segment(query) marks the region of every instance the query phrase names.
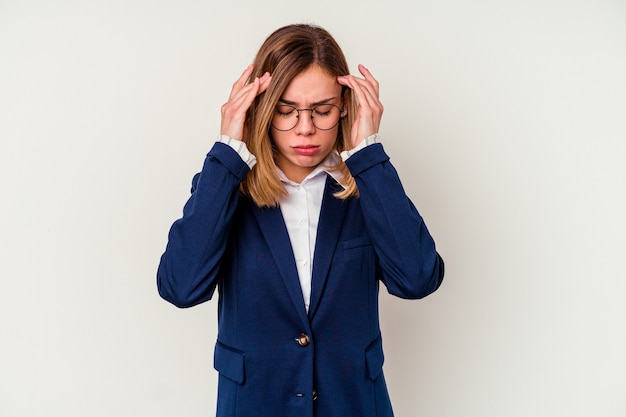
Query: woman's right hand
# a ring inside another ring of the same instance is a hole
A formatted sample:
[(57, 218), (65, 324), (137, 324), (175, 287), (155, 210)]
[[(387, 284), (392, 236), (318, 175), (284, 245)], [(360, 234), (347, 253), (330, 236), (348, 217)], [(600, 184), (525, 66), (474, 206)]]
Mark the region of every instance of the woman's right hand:
[(220, 134), (239, 140), (244, 140), (244, 126), (247, 111), (256, 97), (267, 89), (271, 80), (271, 75), (267, 72), (260, 78), (256, 77), (251, 84), (247, 82), (254, 69), (254, 65), (249, 65), (240, 77), (233, 85), (228, 101), (221, 107), (221, 125)]

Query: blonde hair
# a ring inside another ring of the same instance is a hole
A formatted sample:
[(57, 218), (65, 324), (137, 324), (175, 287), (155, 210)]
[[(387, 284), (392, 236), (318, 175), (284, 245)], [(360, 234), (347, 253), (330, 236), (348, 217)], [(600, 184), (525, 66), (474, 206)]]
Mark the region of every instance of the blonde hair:
[[(280, 28), (271, 34), (261, 46), (254, 61), (254, 71), (249, 81), (268, 72), (272, 75), (271, 83), (267, 90), (256, 98), (247, 113), (243, 138), (252, 154), (257, 157), (257, 164), (247, 175), (240, 187), (242, 193), (251, 198), (259, 207), (273, 207), (278, 205), (280, 198), (288, 195), (278, 176), (271, 136), (270, 125), (278, 102), (287, 87), (294, 77), (315, 64), (332, 76), (345, 75), (349, 73), (347, 62), (341, 49), (329, 32), (317, 26), (306, 24), (295, 24)], [(350, 134), (356, 113), (356, 102), (350, 89), (343, 87), (342, 92), (343, 107), (346, 112), (339, 125), (335, 149), (338, 153), (350, 149)], [(334, 169), (339, 172), (344, 190), (335, 194), (336, 197), (344, 199), (358, 196), (358, 190), (355, 181), (344, 162), (341, 159)]]

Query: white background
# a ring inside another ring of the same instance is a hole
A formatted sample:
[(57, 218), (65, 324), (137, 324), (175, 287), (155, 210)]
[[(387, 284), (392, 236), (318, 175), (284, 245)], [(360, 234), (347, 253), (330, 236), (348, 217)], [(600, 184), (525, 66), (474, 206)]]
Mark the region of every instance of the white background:
[(219, 108), (268, 33), (290, 22), (313, 22), (328, 28), (343, 46), (354, 73), (358, 63), (366, 64), (380, 81), (385, 113), (380, 133), (408, 192), (427, 222), (447, 265), (446, 281), (436, 294), (415, 303), (381, 295), (387, 378), (397, 416), (460, 417), (626, 417), (626, 3), (620, 0), (558, 0), (492, 1), (430, 0), (334, 2), (148, 0), (0, 0), (0, 416), (78, 417), (213, 416), (217, 385), (211, 357), (216, 336), (216, 302), (181, 311), (161, 300), (156, 293), (155, 272), (170, 224), (181, 215), (191, 181), (219, 130)]

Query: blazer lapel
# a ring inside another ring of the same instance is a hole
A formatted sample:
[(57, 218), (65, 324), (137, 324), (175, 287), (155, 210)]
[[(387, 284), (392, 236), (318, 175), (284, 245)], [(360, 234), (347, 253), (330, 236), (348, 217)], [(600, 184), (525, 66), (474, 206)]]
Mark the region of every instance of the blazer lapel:
[(318, 307), (325, 285), (333, 256), (342, 227), (347, 205), (347, 200), (338, 199), (332, 195), (336, 192), (341, 191), (341, 186), (328, 174), (319, 219), (314, 256), (312, 278), (311, 298), (309, 310), (309, 317), (313, 317)]
[(253, 204), (253, 211), (262, 232), (278, 268), (295, 308), (303, 323), (305, 329), (309, 330), (309, 322), (304, 305), (304, 302), (290, 240), (280, 208), (260, 208)]

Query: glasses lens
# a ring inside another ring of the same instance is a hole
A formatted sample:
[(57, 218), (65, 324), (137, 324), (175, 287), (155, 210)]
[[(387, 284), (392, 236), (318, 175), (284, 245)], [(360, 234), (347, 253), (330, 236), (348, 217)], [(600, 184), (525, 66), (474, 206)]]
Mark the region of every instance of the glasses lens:
[(322, 104), (324, 105), (319, 105), (313, 108), (312, 113), (313, 122), (315, 126), (319, 129), (324, 130), (328, 130), (334, 127), (338, 123), (340, 116), (340, 110), (337, 106), (330, 104)]
[(272, 122), (273, 127), (279, 130), (285, 131), (290, 130), (295, 127), (298, 121), (298, 112), (296, 108), (291, 106), (285, 105), (277, 105), (275, 113)]

